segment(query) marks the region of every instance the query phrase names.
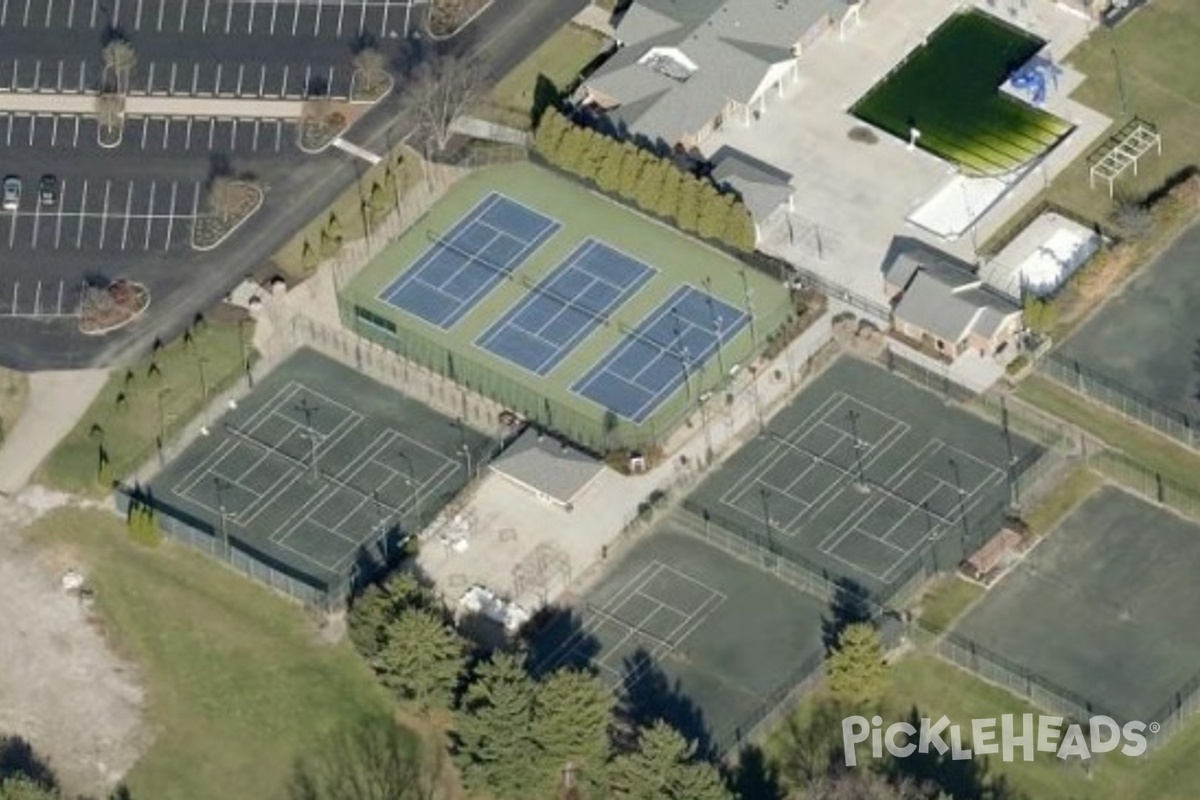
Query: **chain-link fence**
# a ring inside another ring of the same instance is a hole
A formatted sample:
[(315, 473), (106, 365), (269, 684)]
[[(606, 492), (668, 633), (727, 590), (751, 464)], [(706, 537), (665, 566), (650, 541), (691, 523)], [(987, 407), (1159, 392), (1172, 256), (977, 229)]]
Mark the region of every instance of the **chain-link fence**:
[(154, 509), (154, 519), (158, 529), (172, 541), (180, 543), (226, 564), (245, 576), (264, 584), (309, 607), (329, 612), (344, 606), (349, 596), (354, 580), (350, 575), (331, 585), (318, 585), (301, 580), (288, 572), (286, 568), (237, 538), (221, 532), (196, 520), (189, 522), (179, 510), (167, 506), (151, 495), (137, 492), (133, 489), (124, 488), (115, 493), (114, 500), (121, 514), (127, 514), (132, 496), (136, 494), (136, 503)]
[(1100, 450), (1088, 456), (1088, 463), (1091, 468), (1133, 491), (1156, 503), (1169, 507), (1181, 514), (1200, 521), (1200, 495), (1191, 489), (1123, 454), (1108, 450)]
[(1200, 436), (1195, 429), (1196, 420), (1182, 412), (1168, 407), (1143, 395), (1107, 376), (1059, 353), (1051, 352), (1039, 361), (1039, 371), (1055, 381), (1091, 399), (1103, 404), (1130, 419), (1152, 428), (1169, 437), (1191, 448), (1200, 448)]
[(1016, 664), (1003, 656), (958, 633), (948, 632), (937, 641), (937, 653), (950, 662), (966, 669), (986, 680), (1027, 699), (1036, 706), (1075, 721), (1085, 721), (1096, 715), (1114, 716), (1094, 702), (1021, 665)]
[(798, 665), (783, 682), (740, 721), (714, 733), (713, 739), (725, 755), (735, 755), (745, 743), (759, 740), (763, 734), (775, 728), (783, 717), (794, 709), (799, 701), (813, 691), (824, 677), (824, 653), (817, 653)]
[(886, 347), (884, 357), (884, 364), (890, 372), (899, 374), (919, 385), (947, 399), (963, 402), (969, 402), (977, 396), (977, 392), (952, 380), (946, 371), (936, 371), (905, 357), (890, 347)]
[(1159, 731), (1147, 733), (1148, 746), (1153, 750), (1163, 746), (1182, 729), (1187, 722), (1200, 711), (1200, 673), (1190, 679), (1172, 695), (1171, 699), (1144, 722), (1159, 724)]

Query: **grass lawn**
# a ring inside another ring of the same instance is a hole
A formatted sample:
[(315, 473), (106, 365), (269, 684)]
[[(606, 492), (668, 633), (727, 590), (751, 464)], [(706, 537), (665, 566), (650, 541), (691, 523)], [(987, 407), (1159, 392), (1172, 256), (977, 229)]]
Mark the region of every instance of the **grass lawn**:
[(1024, 520), (1032, 532), (1040, 536), (1048, 533), (1078, 505), (1089, 496), (1103, 483), (1103, 479), (1093, 471), (1083, 466), (1078, 466), (1059, 485), (1025, 513)]
[[(396, 199), (421, 178), (421, 160), (418, 153), (400, 144), (393, 152), (363, 173), (357, 183), (347, 188), (329, 208), (292, 237), (272, 258), (273, 266), (290, 281), (299, 281), (313, 274), (318, 264), (336, 253), (333, 242), (340, 236), (343, 244), (365, 238), (367, 219), (382, 219), (396, 207)], [(364, 216), (364, 202), (371, 210)]]
[[(206, 388), (210, 396), (231, 385), (242, 375), (242, 342), (249, 343), (254, 332), (251, 323), (239, 324), (211, 320), (195, 329), (190, 340), (181, 337), (127, 371), (116, 371), (73, 429), (38, 468), (34, 481), (66, 491), (93, 496), (106, 492), (112, 479), (126, 476), (154, 454), (161, 427), (168, 440), (201, 411), (205, 402), (202, 388)], [(102, 469), (102, 454), (107, 456), (107, 466)]]
[(24, 409), (29, 389), (28, 378), (24, 373), (0, 368), (0, 443), (2, 443), (17, 421)]
[(134, 543), (119, 518), (99, 510), (63, 509), (41, 518), (28, 532), (36, 543), (68, 552), (81, 565), (95, 589), (98, 615), (115, 649), (138, 665), (147, 690), (148, 724), (155, 735), (152, 744), (126, 778), (134, 798), (193, 800), (213, 797), (283, 800), (295, 759), (310, 752), (316, 740), (337, 728), (362, 724), (391, 714), (392, 702), (346, 642), (334, 646), (319, 640), (313, 619), (300, 608), (198, 554), (168, 544), (152, 550)]
[(1162, 436), (1139, 424), (1129, 421), (1043, 376), (1031, 375), (1018, 384), (1017, 394), (1022, 398), (1065, 420), (1076, 425), (1150, 469), (1158, 472), (1195, 492), (1200, 494), (1200, 455)]
[(921, 602), (921, 611), (919, 623), (924, 629), (934, 633), (942, 633), (973, 603), (984, 594), (984, 588), (978, 584), (966, 580), (955, 574), (941, 576), (928, 588)]
[[(954, 768), (937, 771), (945, 780), (944, 788), (957, 798), (992, 797), (979, 786), (1002, 780), (1015, 793), (1002, 796), (1046, 800), (1192, 800), (1200, 781), (1200, 761), (1193, 756), (1200, 743), (1200, 725), (1195, 720), (1163, 750), (1136, 759), (1117, 755), (1102, 756), (1094, 765), (1090, 778), (1074, 759), (1065, 763), (1049, 753), (1038, 753), (1035, 761), (1006, 763), (996, 757), (976, 757), (970, 764), (973, 769), (962, 769), (963, 762), (950, 762)], [(939, 718), (943, 714), (963, 727), (964, 738), (969, 739), (971, 719), (994, 718), (1004, 714), (1040, 713), (1037, 709), (1022, 700), (920, 650), (901, 659), (891, 668), (890, 685), (882, 714), (886, 724), (908, 717), (915, 708), (921, 717)], [(787, 757), (797, 751), (798, 731), (805, 731), (818, 712), (817, 696), (807, 698), (766, 741), (764, 750), (776, 765), (782, 765)], [(923, 776), (925, 768), (938, 769), (915, 757), (897, 764)], [(834, 737), (833, 751), (841, 756), (840, 727), (830, 726), (822, 737)], [(860, 745), (860, 765), (870, 751)]]
[(558, 30), (529, 56), (497, 83), (489, 95), (480, 116), (501, 124), (523, 130), (531, 129), (538, 77), (542, 76), (550, 81), (559, 92), (570, 91), (584, 68), (598, 55), (605, 39), (599, 32), (569, 23)]
[[(1163, 154), (1148, 154), (1139, 165), (1137, 177), (1129, 171), (1116, 183), (1117, 196), (1144, 197), (1184, 168), (1200, 163), (1200, 139), (1193, 134), (1200, 126), (1200, 83), (1193, 78), (1200, 70), (1200, 49), (1194, 46), (1200, 34), (1200, 4), (1190, 0), (1157, 0), (1143, 7), (1116, 28), (1095, 27), (1087, 40), (1075, 48), (1066, 59), (1069, 66), (1088, 76), (1072, 97), (1114, 119), (1111, 135), (1135, 114), (1157, 125), (1163, 138)], [(1112, 208), (1106, 187), (1090, 188), (1086, 153), (1056, 177), (1050, 187), (1031, 201), (1031, 205), (1047, 199), (1090, 219), (1104, 221)], [(1025, 217), (1019, 211), (1013, 219)]]

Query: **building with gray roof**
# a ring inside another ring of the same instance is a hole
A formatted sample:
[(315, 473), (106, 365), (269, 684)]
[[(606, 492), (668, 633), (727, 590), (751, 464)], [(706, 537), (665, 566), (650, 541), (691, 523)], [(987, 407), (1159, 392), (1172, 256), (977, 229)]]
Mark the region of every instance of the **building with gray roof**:
[(917, 240), (906, 237), (896, 237), (885, 259), (883, 273), (886, 292), (891, 300), (893, 328), (905, 337), (928, 345), (950, 361), (969, 349), (975, 349), (982, 355), (997, 354), (1009, 348), (1021, 325), (1021, 308), (1015, 302), (986, 285), (970, 265)]
[(582, 86), (577, 96), (583, 105), (603, 113), (622, 134), (639, 137), (661, 146), (693, 148), (730, 118), (748, 122), (765, 111), (768, 96), (796, 80), (798, 58), (802, 49), (840, 18), (851, 4), (844, 0), (635, 0), (614, 24), (619, 48)]
[(603, 462), (578, 450), (569, 444), (542, 433), (531, 426), (510, 443), (490, 465), (491, 471), (533, 493), (544, 501), (570, 509), (574, 500), (604, 469)]

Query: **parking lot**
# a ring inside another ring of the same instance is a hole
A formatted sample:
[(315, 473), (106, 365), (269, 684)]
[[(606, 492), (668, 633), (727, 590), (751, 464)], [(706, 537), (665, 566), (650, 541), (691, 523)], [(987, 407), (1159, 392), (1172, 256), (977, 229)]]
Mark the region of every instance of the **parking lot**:
[(120, 29), (127, 32), (183, 33), (192, 32), (215, 35), (252, 34), (263, 36), (353, 36), (365, 33), (388, 39), (394, 33), (402, 33), (406, 24), (411, 25), (413, 6), (406, 0), (0, 0), (0, 28)]

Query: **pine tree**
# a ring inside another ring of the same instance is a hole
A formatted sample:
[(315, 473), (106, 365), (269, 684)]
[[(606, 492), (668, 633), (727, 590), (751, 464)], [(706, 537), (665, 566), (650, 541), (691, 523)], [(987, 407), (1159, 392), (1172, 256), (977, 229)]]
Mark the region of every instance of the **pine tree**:
[(864, 713), (873, 707), (882, 696), (887, 678), (882, 642), (876, 629), (870, 623), (854, 623), (845, 627), (840, 633), (836, 647), (826, 659), (826, 674), (828, 686), (832, 694), (847, 705), (852, 713)]
[(665, 170), (660, 190), (655, 207), (653, 211), (659, 216), (665, 219), (673, 220), (677, 214), (681, 186), (684, 174), (672, 164), (669, 169)]
[(639, 149), (631, 143), (627, 142), (622, 145), (622, 157), (618, 187), (618, 193), (622, 197), (631, 201), (635, 196), (639, 180), (644, 163)]
[(557, 155), (570, 121), (556, 108), (550, 107), (545, 110), (535, 134), (534, 144), (538, 152), (552, 164), (556, 161)]
[(430, 590), (421, 586), (413, 576), (406, 572), (398, 572), (383, 587), (373, 584), (354, 600), (347, 617), (348, 636), (360, 654), (370, 662), (389, 640), (389, 627), (405, 608), (434, 608), (437, 602)]
[(546, 770), (546, 788), (539, 796), (552, 797), (560, 789), (566, 771), (571, 772), (577, 785), (601, 786), (610, 749), (609, 729), (612, 723), (615, 703), (613, 693), (595, 676), (586, 672), (562, 669), (552, 674), (541, 683), (536, 696), (532, 734), (541, 754), (539, 762)]
[(748, 207), (740, 201), (735, 201), (728, 211), (725, 228), (722, 234), (722, 239), (733, 248), (743, 252), (748, 252), (754, 250), (757, 244), (757, 235), (754, 221)]
[(520, 657), (503, 652), (482, 665), (468, 690), (456, 719), (456, 755), (467, 784), (475, 789), (487, 789), (499, 800), (527, 800), (526, 787), (536, 775), (537, 751), (530, 734), (536, 685), (526, 672)]
[(728, 210), (732, 197), (728, 196), (722, 196), (711, 182), (706, 180), (701, 182), (701, 186), (697, 232), (703, 239), (718, 240), (723, 232), (728, 214)]
[(604, 136), (604, 146), (603, 155), (596, 173), (596, 184), (603, 191), (611, 193), (616, 191), (620, 182), (621, 167), (624, 156), (622, 142)]
[(713, 765), (696, 759), (696, 746), (664, 722), (660, 721), (641, 732), (637, 750), (614, 758), (609, 768), (612, 797), (622, 800), (732, 800), (732, 795), (723, 783), (719, 772)]
[(671, 168), (667, 162), (647, 152), (643, 152), (643, 158), (644, 162), (635, 192), (634, 199), (637, 205), (644, 210), (651, 211), (656, 207), (666, 173), (666, 170)]
[(385, 685), (403, 699), (413, 701), (423, 711), (433, 707), (447, 707), (465, 669), (466, 643), (436, 610), (406, 607), (386, 628), (386, 641), (372, 660), (372, 665)]
[(692, 175), (684, 175), (680, 189), (680, 196), (675, 219), (677, 226), (685, 232), (693, 233), (697, 231), (700, 209), (700, 200), (702, 189), (702, 183)]

